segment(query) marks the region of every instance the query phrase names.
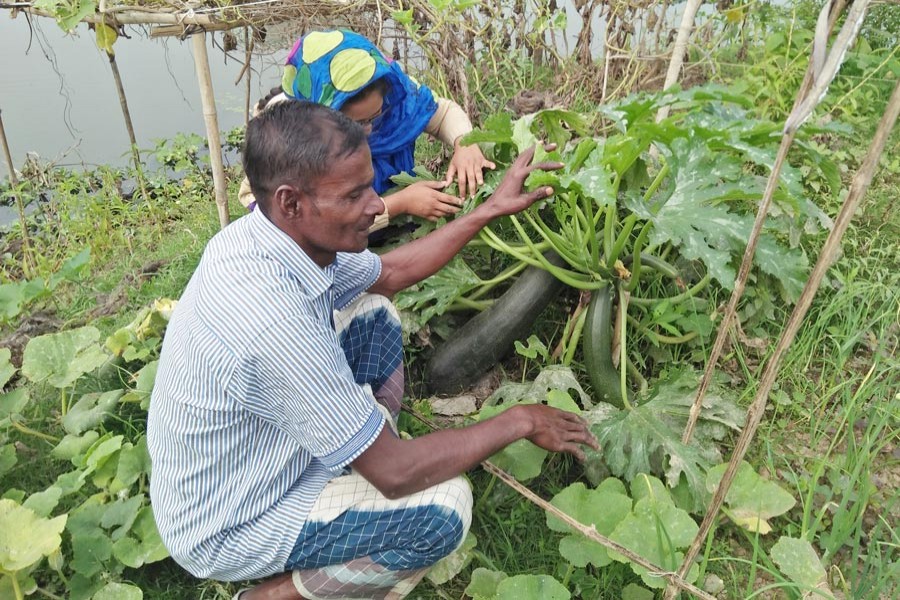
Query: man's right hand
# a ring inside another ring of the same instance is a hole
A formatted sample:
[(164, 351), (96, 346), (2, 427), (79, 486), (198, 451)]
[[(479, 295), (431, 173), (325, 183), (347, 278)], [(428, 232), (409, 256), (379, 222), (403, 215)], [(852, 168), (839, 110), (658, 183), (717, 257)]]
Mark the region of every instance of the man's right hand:
[(599, 450), (598, 442), (588, 428), (587, 424), (579, 415), (540, 404), (535, 405), (522, 405), (509, 409), (525, 412), (532, 425), (532, 433), (524, 437), (539, 447), (555, 452), (566, 452), (574, 456), (581, 461), (585, 460), (585, 454), (580, 445), (586, 445), (594, 449)]
[[(503, 179), (489, 199), (482, 204), (478, 209), (491, 211), (489, 219), (515, 214), (529, 207), (535, 202), (546, 198), (552, 195), (553, 191), (552, 187), (543, 187), (531, 192), (525, 192), (524, 183), (529, 174), (536, 170), (557, 170), (563, 168), (565, 164), (558, 162), (544, 162), (536, 164), (531, 164), (536, 150), (535, 146), (521, 153), (508, 169)], [(556, 144), (546, 144), (544, 148), (548, 153), (556, 148)]]

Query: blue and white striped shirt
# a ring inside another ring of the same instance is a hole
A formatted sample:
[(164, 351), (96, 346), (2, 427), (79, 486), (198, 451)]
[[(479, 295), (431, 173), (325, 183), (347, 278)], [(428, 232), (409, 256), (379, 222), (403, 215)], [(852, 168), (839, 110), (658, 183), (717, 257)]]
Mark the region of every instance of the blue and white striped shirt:
[(282, 571), (306, 518), (325, 483), (366, 450), (380, 432), (385, 421), (369, 394), (356, 384), (332, 326), (332, 310), (347, 305), (375, 282), (381, 271), (381, 260), (371, 252), (339, 253), (333, 263), (322, 270), (296, 244), (257, 209), (213, 237), (174, 312), (165, 337), (148, 417), (148, 444), (153, 466), (150, 491), (156, 522), (165, 545), (177, 562), (197, 577), (231, 580), (266, 577)]

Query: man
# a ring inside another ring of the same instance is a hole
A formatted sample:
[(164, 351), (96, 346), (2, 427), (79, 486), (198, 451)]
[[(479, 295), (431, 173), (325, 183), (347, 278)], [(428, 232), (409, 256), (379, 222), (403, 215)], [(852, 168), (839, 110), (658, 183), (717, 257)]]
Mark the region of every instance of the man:
[(553, 191), (547, 187), (527, 194), (521, 187), (530, 171), (562, 167), (558, 162), (529, 166), (534, 150), (522, 153), (489, 201), (429, 235), (379, 257), (366, 250), (368, 228), (385, 207), (372, 188), (373, 170), (363, 128), (339, 113), (315, 104), (292, 102), (275, 105), (249, 123), (243, 161), (259, 208), (219, 233), (210, 242), (171, 319), (164, 343), (148, 418), (148, 442), (153, 465), (151, 496), (160, 534), (174, 559), (196, 576), (232, 580), (278, 576), (238, 595), (243, 600), (266, 598), (401, 598), (410, 592), (431, 565), (454, 550), (464, 538), (471, 519), (471, 490), (459, 475), (521, 437), (544, 448), (584, 457), (579, 444), (597, 445), (583, 422), (575, 415), (541, 405), (517, 407), (471, 427), (437, 432), (412, 440), (399, 439), (391, 428), (403, 391), (399, 323), (387, 297), (437, 272), (491, 219), (520, 211)]

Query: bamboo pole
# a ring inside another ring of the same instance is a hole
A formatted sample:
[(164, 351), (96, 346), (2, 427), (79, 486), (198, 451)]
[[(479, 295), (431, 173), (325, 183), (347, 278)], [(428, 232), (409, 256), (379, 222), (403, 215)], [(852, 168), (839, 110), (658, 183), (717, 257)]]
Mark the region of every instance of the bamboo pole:
[[(733, 455), (708, 507), (706, 515), (692, 544), (685, 554), (684, 561), (678, 572), (681, 577), (685, 575), (702, 546), (720, 509), (740, 464), (747, 451), (764, 414), (769, 394), (775, 382), (783, 356), (795, 337), (798, 330), (827, 271), (838, 257), (840, 250), (840, 243), (870, 184), (891, 131), (900, 114), (900, 82), (898, 82), (887, 105), (872, 142), (862, 164), (854, 177), (847, 197), (844, 202), (807, 283), (770, 359), (768, 360), (753, 402), (748, 412), (748, 421), (737, 441)], [(674, 598), (677, 591), (671, 587), (666, 591), (666, 598)]]
[(10, 184), (14, 190), (14, 196), (16, 203), (20, 225), (22, 231), (23, 255), (22, 267), (25, 278), (30, 279), (32, 275), (32, 261), (30, 240), (27, 226), (24, 203), (21, 197), (21, 190), (17, 189), (19, 185), (19, 181), (15, 171), (9, 146), (2, 119), (2, 110), (0, 110), (0, 140), (8, 167)]
[(107, 55), (114, 79), (121, 108), (130, 142), (130, 146), (135, 169), (136, 175), (143, 199), (150, 206), (152, 211), (151, 199), (147, 191), (143, 170), (132, 120), (128, 106), (126, 95), (114, 52), (110, 50), (105, 50)]
[[(702, 403), (737, 310), (737, 304), (743, 294), (759, 238), (780, 177), (780, 173), (797, 130), (824, 96), (842, 61), (844, 54), (854, 41), (869, 0), (859, 0), (852, 7), (845, 23), (824, 65), (817, 64), (818, 60), (811, 60), (806, 77), (790, 114), (785, 123), (782, 140), (759, 207), (734, 288), (721, 323), (684, 431), (682, 441), (688, 444), (700, 414)], [(837, 0), (828, 18), (832, 28), (846, 3), (842, 0)], [(829, 29), (823, 28), (814, 45), (820, 46), (826, 44)], [(827, 5), (822, 8), (823, 14), (830, 9)], [(814, 55), (819, 51), (814, 47)]]
[[(673, 47), (672, 55), (667, 72), (666, 78), (663, 86), (663, 90), (667, 89), (677, 82), (683, 63), (689, 37), (692, 30), (695, 17), (702, 0), (687, 0), (682, 18)], [(659, 122), (663, 120), (669, 115), (670, 106), (664, 106), (658, 111), (656, 121)], [(664, 19), (665, 13), (659, 18)]]
[(206, 128), (212, 169), (215, 197), (220, 225), (223, 229), (229, 222), (229, 215), (227, 203), (227, 195), (218, 122), (211, 76), (209, 66), (208, 55), (205, 43), (205, 33), (201, 32), (192, 35), (192, 40), (195, 64), (201, 96), (201, 100)]

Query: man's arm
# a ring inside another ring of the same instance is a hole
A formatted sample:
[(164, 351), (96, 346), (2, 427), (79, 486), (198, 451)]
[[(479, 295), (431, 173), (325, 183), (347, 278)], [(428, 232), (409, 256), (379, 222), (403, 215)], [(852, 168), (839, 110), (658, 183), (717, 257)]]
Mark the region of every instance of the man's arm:
[[(549, 170), (562, 168), (563, 164), (547, 162), (529, 166), (534, 154), (534, 147), (522, 153), (510, 167), (502, 181), (490, 198), (470, 213), (458, 218), (420, 239), (403, 245), (383, 255), (381, 275), (369, 291), (391, 297), (397, 292), (432, 275), (445, 265), (486, 225), (495, 218), (520, 212), (535, 202), (552, 195), (552, 188), (546, 187), (529, 193), (523, 190), (524, 180), (534, 170)], [(544, 147), (549, 151), (553, 149), (554, 145)]]
[(490, 419), (464, 428), (443, 430), (410, 440), (399, 439), (386, 426), (373, 444), (352, 463), (352, 467), (388, 498), (397, 498), (412, 494), (452, 478), (470, 469), (513, 442), (524, 438), (547, 450), (570, 453), (582, 461), (584, 457), (581, 443), (598, 450), (598, 443), (582, 419), (574, 414), (543, 405), (521, 405), (512, 408)]

